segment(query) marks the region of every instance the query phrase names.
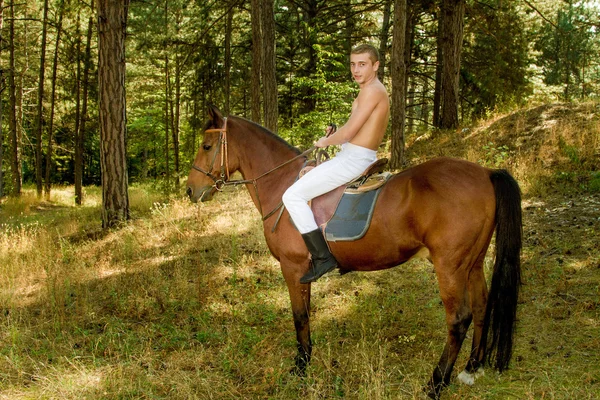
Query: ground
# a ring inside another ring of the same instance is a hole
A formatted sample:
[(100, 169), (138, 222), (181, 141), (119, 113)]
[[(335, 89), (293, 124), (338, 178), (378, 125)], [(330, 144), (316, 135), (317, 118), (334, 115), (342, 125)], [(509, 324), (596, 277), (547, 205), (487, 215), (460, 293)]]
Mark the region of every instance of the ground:
[[(100, 228), (98, 188), (87, 188), (84, 207), (73, 206), (73, 187), (54, 187), (52, 202), (37, 201), (33, 186), (19, 199), (3, 199), (0, 212), (0, 399), (411, 399), (419, 397), (441, 353), (446, 334), (444, 314), (432, 265), (425, 261), (414, 261), (386, 271), (323, 276), (313, 287), (312, 317), (313, 359), (305, 379), (290, 375), (296, 347), (288, 295), (279, 267), (265, 245), (259, 216), (242, 186), (219, 194), (211, 203), (192, 205), (182, 196), (166, 198), (148, 185), (129, 188), (133, 220), (118, 229), (104, 231)], [(450, 387), (443, 392), (443, 399), (599, 399), (600, 387), (600, 248), (600, 107), (597, 103), (539, 105), (502, 115), (493, 115), (478, 123), (454, 132), (413, 133), (407, 136), (407, 156), (410, 166), (438, 155), (460, 157), (494, 168), (506, 168), (516, 177), (523, 191), (523, 227), (522, 280), (513, 358), (508, 370), (500, 375), (489, 369), (473, 386), (459, 385), (455, 377), (465, 365), (470, 337), (463, 347)], [(489, 273), (493, 254), (485, 261)]]

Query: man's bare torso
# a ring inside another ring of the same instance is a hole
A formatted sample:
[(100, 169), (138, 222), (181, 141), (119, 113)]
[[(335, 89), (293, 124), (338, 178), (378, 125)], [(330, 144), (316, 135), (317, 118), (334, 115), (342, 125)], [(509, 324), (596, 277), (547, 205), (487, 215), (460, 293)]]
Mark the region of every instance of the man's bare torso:
[(384, 86), (379, 80), (375, 80), (361, 88), (361, 91), (353, 103), (352, 108), (353, 114), (357, 107), (361, 107), (374, 108), (367, 120), (355, 136), (350, 141), (350, 143), (373, 150), (377, 150), (382, 141), (386, 131), (389, 119), (389, 100), (387, 92)]

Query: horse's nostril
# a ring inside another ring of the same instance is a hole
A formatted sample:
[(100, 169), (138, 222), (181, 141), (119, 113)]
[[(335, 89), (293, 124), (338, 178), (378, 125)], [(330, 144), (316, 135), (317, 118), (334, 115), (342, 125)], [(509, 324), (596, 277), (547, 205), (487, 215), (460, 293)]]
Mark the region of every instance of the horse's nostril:
[(193, 191), (191, 187), (187, 187), (186, 192), (186, 194), (190, 197), (192, 196), (193, 192)]

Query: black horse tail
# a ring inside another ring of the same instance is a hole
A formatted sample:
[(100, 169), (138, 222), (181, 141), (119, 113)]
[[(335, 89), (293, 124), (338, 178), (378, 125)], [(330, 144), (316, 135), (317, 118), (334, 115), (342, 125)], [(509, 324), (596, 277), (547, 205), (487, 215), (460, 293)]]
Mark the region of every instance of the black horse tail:
[(485, 352), (484, 362), (487, 362), (500, 372), (507, 369), (512, 355), (513, 339), (516, 323), (516, 313), (521, 277), (520, 256), (522, 244), (522, 223), (521, 192), (518, 184), (512, 176), (505, 170), (495, 170), (490, 173), (490, 178), (494, 187), (496, 200), (495, 220), (496, 224), (496, 254), (494, 268), (486, 307), (486, 311), (481, 342)]

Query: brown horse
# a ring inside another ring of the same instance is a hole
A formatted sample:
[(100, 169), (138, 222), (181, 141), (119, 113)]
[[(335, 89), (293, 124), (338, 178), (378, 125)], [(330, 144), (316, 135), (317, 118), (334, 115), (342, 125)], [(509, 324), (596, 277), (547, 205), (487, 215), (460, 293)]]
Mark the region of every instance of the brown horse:
[[(330, 242), (330, 248), (344, 271), (373, 271), (397, 266), (416, 256), (426, 256), (433, 262), (446, 315), (447, 340), (440, 359), (426, 388), (429, 397), (438, 398), (442, 388), (449, 383), (454, 364), (470, 324), (474, 323), (473, 341), (468, 363), (458, 379), (471, 385), (487, 361), (500, 372), (506, 369), (511, 358), (520, 278), (520, 259), (522, 228), (520, 191), (517, 183), (505, 170), (491, 170), (466, 161), (448, 158), (437, 158), (394, 175), (380, 192), (368, 232), (359, 240), (352, 242)], [(279, 262), (289, 291), (299, 351), (295, 359), (296, 371), (303, 374), (311, 356), (312, 349), (309, 324), (311, 286), (300, 284), (299, 279), (309, 270), (309, 253), (300, 235), (281, 206), (282, 195), (295, 180), (306, 159), (305, 155), (261, 126), (239, 117), (224, 118), (217, 108), (211, 107), (202, 143), (194, 161), (187, 183), (187, 193), (193, 202), (211, 200), (215, 193), (230, 184), (245, 184), (254, 203), (263, 217), (264, 234), (270, 251)], [(495, 230), (496, 234), (496, 256), (489, 294), (487, 288), (483, 268), (484, 259)], [(229, 175), (238, 170), (244, 179), (231, 182)]]

